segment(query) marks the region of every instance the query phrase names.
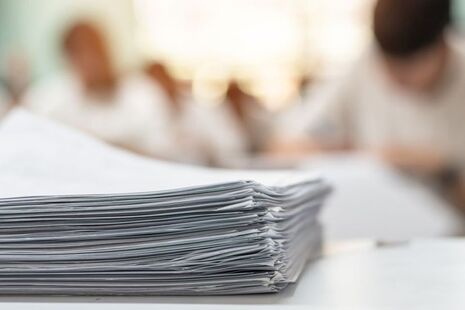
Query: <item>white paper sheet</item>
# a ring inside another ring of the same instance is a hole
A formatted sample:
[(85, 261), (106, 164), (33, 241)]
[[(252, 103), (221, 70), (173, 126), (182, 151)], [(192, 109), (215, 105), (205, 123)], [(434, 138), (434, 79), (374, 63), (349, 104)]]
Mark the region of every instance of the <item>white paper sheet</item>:
[(23, 110), (18, 109), (10, 114), (0, 126), (0, 197), (26, 195), (57, 194), (111, 193), (162, 190), (183, 187), (187, 187), (240, 180), (252, 180), (269, 185), (280, 185), (317, 177), (308, 173), (299, 173), (259, 171), (236, 171), (198, 168), (191, 166), (173, 164), (144, 158), (119, 150), (66, 127), (36, 117)]

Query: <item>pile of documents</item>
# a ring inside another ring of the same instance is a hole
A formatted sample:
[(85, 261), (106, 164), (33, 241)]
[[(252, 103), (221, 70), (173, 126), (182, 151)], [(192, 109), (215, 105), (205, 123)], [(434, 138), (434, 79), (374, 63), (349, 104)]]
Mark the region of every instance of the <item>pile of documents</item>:
[[(307, 261), (320, 256), (321, 228), (318, 222), (318, 214), (330, 188), (319, 176), (301, 176), (285, 181), (283, 172), (248, 172), (205, 169), (149, 161), (118, 151), (71, 131), (18, 112), (0, 130), (0, 142), (7, 145), (0, 152), (0, 205), (0, 294), (127, 295), (153, 295), (244, 294), (277, 292), (297, 280)], [(135, 181), (128, 188), (142, 191), (124, 194), (117, 193), (125, 186), (112, 176), (115, 170), (128, 182)], [(71, 145), (79, 145), (85, 153), (73, 152), (73, 159), (68, 154)], [(41, 162), (40, 156), (55, 156), (56, 160)], [(132, 167), (137, 170), (132, 174), (122, 167)], [(140, 174), (153, 174), (153, 182)], [(97, 175), (110, 174), (108, 179), (98, 179)], [(78, 164), (92, 151), (85, 164)], [(96, 158), (105, 158), (106, 166)], [(106, 191), (113, 186), (115, 192)], [(22, 125), (27, 123), (28, 131)]]

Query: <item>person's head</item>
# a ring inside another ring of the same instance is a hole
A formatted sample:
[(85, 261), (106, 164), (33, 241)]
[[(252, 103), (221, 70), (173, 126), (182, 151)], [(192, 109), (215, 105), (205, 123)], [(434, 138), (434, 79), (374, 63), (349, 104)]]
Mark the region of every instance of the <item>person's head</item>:
[(162, 63), (154, 62), (146, 66), (146, 71), (149, 76), (153, 79), (161, 86), (173, 103), (176, 103), (178, 95), (180, 91), (176, 81), (170, 74), (165, 66)]
[(243, 100), (246, 95), (240, 87), (238, 83), (235, 81), (230, 81), (226, 91), (226, 98), (235, 104), (240, 104)]
[(85, 22), (80, 22), (73, 25), (65, 34), (63, 40), (63, 49), (67, 58), (76, 72), (84, 82), (84, 84), (90, 87), (98, 87), (112, 82), (114, 74), (109, 53), (102, 33), (92, 24)]
[(450, 23), (451, 0), (378, 0), (375, 8), (373, 25), (375, 38), (382, 55), (388, 75), (398, 84), (407, 89), (419, 92), (429, 91), (434, 87), (440, 78), (447, 62), (448, 48), (444, 38), (446, 30)]

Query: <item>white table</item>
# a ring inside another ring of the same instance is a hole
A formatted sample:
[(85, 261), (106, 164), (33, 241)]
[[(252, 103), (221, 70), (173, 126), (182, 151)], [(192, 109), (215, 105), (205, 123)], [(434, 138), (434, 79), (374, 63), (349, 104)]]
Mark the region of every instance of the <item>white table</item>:
[(298, 284), (290, 287), (280, 294), (272, 295), (217, 297), (155, 297), (147, 298), (99, 297), (78, 298), (54, 297), (0, 297), (0, 310), (56, 310), (60, 309), (113, 310), (127, 309), (132, 310), (159, 309), (275, 309), (301, 308), (310, 309), (378, 309), (382, 308), (397, 309), (465, 309), (465, 239), (432, 239), (390, 245), (382, 247), (375, 247), (373, 242), (343, 243), (329, 249), (324, 258), (308, 267)]
[(431, 238), (462, 235), (464, 222), (462, 217), (454, 211), (453, 207), (433, 194), (427, 187), (411, 180), (372, 158), (363, 154), (345, 155), (326, 156), (312, 160), (308, 166), (321, 172), (333, 185), (335, 190), (323, 210), (322, 219), (328, 239), (332, 241), (352, 240), (361, 238), (378, 239), (400, 239)]

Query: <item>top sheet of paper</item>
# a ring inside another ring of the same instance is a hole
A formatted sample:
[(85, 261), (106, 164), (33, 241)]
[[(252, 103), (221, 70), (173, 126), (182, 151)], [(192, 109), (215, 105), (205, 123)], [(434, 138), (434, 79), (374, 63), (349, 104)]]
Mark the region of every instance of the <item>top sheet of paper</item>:
[(318, 177), (308, 173), (300, 173), (285, 171), (247, 171), (198, 168), (191, 166), (175, 164), (140, 157), (107, 145), (82, 133), (53, 122), (32, 115), (25, 111), (18, 109), (10, 114), (0, 126), (0, 197), (41, 195), (111, 193), (153, 191), (196, 186), (242, 180), (252, 180), (268, 185), (285, 185), (290, 183)]

